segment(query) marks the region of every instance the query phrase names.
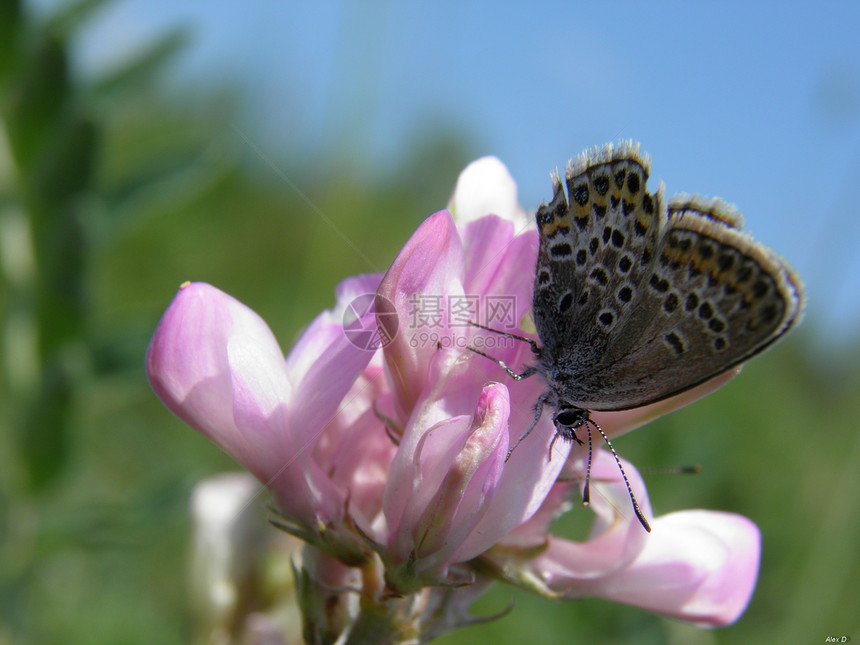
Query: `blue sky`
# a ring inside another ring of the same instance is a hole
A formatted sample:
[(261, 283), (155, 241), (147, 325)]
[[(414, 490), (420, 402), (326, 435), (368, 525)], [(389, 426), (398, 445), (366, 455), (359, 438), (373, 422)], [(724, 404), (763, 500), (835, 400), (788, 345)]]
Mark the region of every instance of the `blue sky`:
[(529, 210), (550, 197), (549, 172), (586, 148), (618, 138), (638, 139), (653, 159), (651, 188), (662, 177), (669, 193), (686, 192), (719, 196), (737, 205), (757, 239), (787, 258), (807, 284), (810, 302), (809, 325), (823, 348), (857, 338), (860, 327), (860, 209), (851, 197), (860, 182), (860, 3), (674, 3), (474, 2), (434, 1), (374, 3), (329, 0), (321, 2), (118, 0), (99, 15), (78, 55), (86, 68), (107, 68), (173, 26), (187, 26), (193, 37), (173, 80), (238, 80), (245, 91), (247, 129), (269, 146), (342, 147), (345, 162), (360, 169), (394, 164), (422, 132), (439, 123), (451, 123), (468, 133), (479, 154), (495, 154), (507, 164), (519, 185), (521, 202)]

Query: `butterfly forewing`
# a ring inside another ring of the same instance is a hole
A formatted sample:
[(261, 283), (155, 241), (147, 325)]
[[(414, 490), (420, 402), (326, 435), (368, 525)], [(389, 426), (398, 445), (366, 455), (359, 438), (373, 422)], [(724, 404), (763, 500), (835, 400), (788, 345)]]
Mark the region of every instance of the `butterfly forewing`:
[(589, 157), (582, 157), (571, 163), (566, 173), (569, 204), (566, 199), (561, 182), (556, 179), (554, 183), (555, 195), (549, 206), (541, 207), (537, 214), (541, 243), (536, 274), (534, 316), (541, 339), (548, 353), (563, 363), (593, 365), (613, 337), (609, 333), (625, 316), (636, 293), (637, 286), (653, 257), (659, 233), (660, 198), (647, 194), (648, 161), (639, 156), (637, 147), (629, 146), (615, 150), (605, 149)]

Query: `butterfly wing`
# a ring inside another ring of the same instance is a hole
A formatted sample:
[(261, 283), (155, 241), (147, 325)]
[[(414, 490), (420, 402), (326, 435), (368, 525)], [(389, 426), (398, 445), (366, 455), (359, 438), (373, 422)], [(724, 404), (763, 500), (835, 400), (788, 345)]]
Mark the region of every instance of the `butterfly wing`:
[(536, 215), (540, 236), (540, 245), (535, 279), (534, 318), (547, 357), (557, 365), (589, 369), (599, 362), (612, 338), (611, 333), (627, 310), (635, 294), (635, 284), (641, 280), (654, 255), (659, 234), (661, 208), (657, 200), (645, 191), (649, 162), (638, 154), (638, 146), (623, 144), (594, 151), (571, 162), (566, 172), (569, 204), (560, 178), (554, 177), (554, 197), (548, 206), (541, 206)]
[[(570, 204), (566, 211), (560, 205), (564, 197), (559, 185), (551, 206), (538, 213), (541, 241), (535, 295), (535, 315), (542, 341), (553, 360), (559, 397), (572, 404), (592, 410), (626, 409), (657, 401), (698, 385), (753, 357), (780, 337), (800, 319), (803, 301), (802, 286), (782, 260), (738, 230), (742, 222), (733, 209), (721, 201), (679, 196), (664, 205), (661, 187), (654, 196), (645, 189), (649, 165), (632, 145), (605, 148), (573, 163), (566, 173)], [(603, 178), (618, 179), (624, 170), (624, 182), (614, 181), (602, 196)], [(558, 245), (570, 243), (571, 255), (559, 258)], [(566, 293), (577, 299), (566, 310)]]

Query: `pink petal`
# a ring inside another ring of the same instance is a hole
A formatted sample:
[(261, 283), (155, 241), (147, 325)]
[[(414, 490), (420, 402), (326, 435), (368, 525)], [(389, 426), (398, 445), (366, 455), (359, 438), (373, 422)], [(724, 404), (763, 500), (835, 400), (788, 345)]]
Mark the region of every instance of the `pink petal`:
[[(518, 235), (512, 223), (492, 215), (472, 222), (465, 227), (462, 234), (466, 260), (464, 283), (466, 293), (481, 295), (479, 322), (499, 330), (517, 334), (521, 320), (532, 309), (534, 270), (537, 255), (538, 239), (536, 231), (527, 231)], [(511, 301), (514, 311), (510, 321), (505, 325), (500, 325), (500, 316), (494, 313)]]
[[(481, 379), (469, 379), (468, 362), (458, 360), (454, 352), (436, 352), (430, 360), (426, 386), (422, 397), (413, 410), (404, 430), (397, 453), (391, 465), (388, 485), (385, 492), (384, 505), (386, 518), (392, 533), (396, 533), (399, 526), (410, 523), (403, 519), (409, 505), (414, 507), (413, 496), (422, 494), (420, 483), (424, 478), (435, 473), (437, 480), (443, 476), (444, 466), (439, 464), (440, 471), (431, 471), (433, 463), (452, 456), (444, 453), (444, 449), (455, 450), (457, 439), (469, 430), (471, 416), (481, 390)], [(426, 446), (424, 436), (432, 431), (436, 438), (450, 434), (451, 438), (447, 444), (435, 438)], [(419, 465), (418, 455), (423, 455), (424, 472)], [(431, 495), (430, 487), (423, 487), (423, 495)]]
[[(345, 335), (342, 326), (323, 320), (322, 316), (313, 323), (303, 336), (315, 335), (317, 342), (299, 343), (296, 350), (317, 350), (316, 359), (299, 381), (291, 372), (290, 379), (294, 384), (293, 406), (290, 412), (292, 423), (292, 435), (296, 450), (312, 447), (340, 412), (342, 407), (350, 405), (351, 399), (345, 398), (352, 385), (373, 357), (373, 352), (355, 346)], [(374, 324), (372, 313), (365, 325)], [(378, 378), (383, 381), (381, 373)]]
[(756, 526), (746, 518), (729, 514), (697, 510), (674, 513), (655, 519), (652, 532), (639, 556), (630, 567), (608, 576), (568, 587), (566, 597), (599, 596), (693, 623), (703, 627), (718, 627), (730, 624), (737, 620), (746, 608), (756, 584), (760, 553), (760, 535)]
[[(261, 481), (273, 494), (280, 509), (285, 513), (316, 529), (319, 522), (332, 523), (340, 520), (346, 495), (333, 484), (328, 476), (311, 457), (313, 445), (325, 430), (325, 426), (308, 427), (301, 419), (314, 416), (307, 413), (308, 406), (337, 405), (338, 399), (332, 404), (319, 398), (306, 397), (292, 402), (283, 402), (279, 395), (289, 388), (282, 364), (279, 371), (262, 369), (267, 359), (258, 348), (247, 343), (244, 337), (231, 338), (228, 349), (233, 387), (233, 415), (238, 432), (252, 441), (259, 441), (263, 446), (275, 442), (287, 448), (278, 451), (278, 460), (269, 462)], [(255, 468), (258, 464), (241, 463), (259, 476)]]
[(508, 449), (508, 423), (510, 408), (507, 388), (499, 384), (489, 384), (484, 390), (477, 407), (471, 433), (454, 464), (462, 489), (442, 553), (437, 559), (447, 562), (461, 562), (475, 557), (490, 547), (502, 537), (503, 533), (493, 534), (489, 531), (476, 531), (488, 509), (492, 507), (505, 466), (505, 459)]
[(390, 477), (390, 466), (397, 449), (372, 408), (367, 408), (364, 413), (350, 424), (348, 434), (336, 444), (336, 451), (327, 459), (320, 462), (330, 464), (330, 475), (333, 481), (344, 490), (349, 490), (349, 514), (367, 535), (377, 535), (373, 522), (381, 515), (383, 494)]
[[(399, 413), (405, 417), (414, 406), (427, 382), (427, 367), (432, 356), (437, 350), (436, 344), (426, 341), (425, 334), (444, 332), (448, 327), (446, 311), (448, 298), (462, 296), (463, 250), (458, 232), (448, 211), (440, 211), (426, 220), (406, 244), (379, 285), (378, 295), (394, 305), (399, 319), (399, 329), (392, 342), (384, 348), (385, 361), (393, 387)], [(440, 321), (429, 323), (419, 318), (426, 310), (416, 298), (440, 298), (442, 312)], [(380, 320), (382, 326), (387, 322)]]
[[(590, 538), (584, 544), (552, 538), (547, 551), (536, 559), (533, 566), (542, 573), (548, 584), (556, 590), (565, 589), (583, 580), (597, 579), (625, 567), (636, 558), (647, 543), (649, 535), (636, 518), (628, 492), (614, 458), (606, 451), (594, 452), (591, 471), (591, 509), (597, 516)], [(650, 522), (652, 516), (646, 489), (636, 469), (629, 462), (621, 461), (642, 512)], [(579, 473), (581, 485), (585, 471), (583, 466)], [(583, 455), (583, 449), (577, 449), (577, 455)]]
[[(507, 423), (509, 408), (506, 387), (492, 383), (483, 390), (473, 417), (463, 415), (446, 418), (420, 432), (407, 429), (392, 465), (384, 501), (384, 507), (392, 538), (391, 548), (395, 561), (405, 562), (414, 554), (422, 560), (415, 567), (422, 569), (442, 567), (449, 562), (486, 509), (501, 475), (507, 450)], [(488, 543), (482, 550), (487, 548), (502, 536), (487, 536)], [(464, 555), (470, 559), (479, 552)]]
[(306, 374), (313, 369), (323, 352), (327, 351), (331, 341), (339, 336), (344, 337), (343, 328), (343, 318), (345, 309), (355, 299), (365, 295), (375, 294), (382, 276), (374, 274), (349, 278), (338, 285), (336, 289), (336, 305), (333, 311), (325, 311), (317, 317), (311, 326), (315, 328), (312, 333), (310, 327), (301, 337), (295, 345), (287, 358), (287, 370), (293, 383), (297, 383), (303, 380)]
[(571, 500), (574, 499), (572, 490), (579, 484), (567, 481), (561, 482), (557, 481), (545, 498), (543, 503), (536, 513), (523, 523), (507, 534), (500, 543), (506, 549), (511, 548), (517, 550), (543, 548), (546, 544), (550, 527), (553, 521), (571, 505)]
[[(540, 422), (525, 440), (518, 445), (507, 462), (495, 495), (475, 529), (466, 539), (462, 548), (464, 552), (486, 548), (486, 536), (504, 536), (527, 520), (540, 508), (564, 466), (571, 447), (566, 441), (556, 441), (550, 458), (549, 448), (556, 433), (549, 414), (545, 412)], [(511, 384), (508, 389), (510, 399), (509, 446), (514, 446), (520, 439), (534, 420), (534, 405), (545, 386), (536, 378)], [(506, 381), (510, 379), (502, 376), (500, 368), (479, 356), (469, 359), (468, 375), (481, 377), (481, 366), (489, 365), (490, 374)], [(463, 378), (463, 383), (453, 389), (459, 392), (467, 387)], [(443, 401), (451, 399), (439, 395)]]
[[(223, 448), (272, 491), (282, 511), (317, 531), (319, 522), (336, 523), (343, 514), (345, 492), (334, 485), (326, 473), (312, 459), (312, 448), (350, 386), (372, 355), (353, 346), (326, 321), (310, 328), (299, 345), (305, 352), (312, 348), (325, 358), (312, 364), (299, 360), (292, 365), (308, 365), (306, 374), (288, 374), (286, 362), (274, 336), (261, 318), (238, 301), (209, 285), (197, 283), (182, 287), (154, 333), (147, 355), (147, 373), (154, 391), (172, 412)], [(322, 343), (311, 342), (307, 337), (322, 338)]]
[(455, 455), (461, 446), (470, 427), (469, 416), (462, 415), (446, 419), (428, 428), (414, 441), (402, 442), (392, 464), (383, 504), (387, 521), (394, 540), (391, 545), (395, 560), (405, 562), (415, 547), (415, 537), (416, 526), (420, 521)]
[[(205, 283), (184, 284), (158, 325), (147, 352), (146, 363), (147, 375), (154, 392), (175, 415), (219, 445), (263, 481), (276, 472), (291, 454), (285, 438), (272, 434), (270, 428), (261, 426), (239, 429), (234, 416), (234, 393), (246, 413), (264, 417), (289, 400), (291, 389), (286, 378), (281, 350), (265, 322), (251, 310), (226, 294)], [(231, 342), (238, 371), (236, 377), (250, 388), (259, 385), (263, 393), (258, 403), (265, 409), (251, 410), (247, 407), (255, 405), (241, 385), (238, 392), (234, 392), (234, 378), (229, 349)], [(247, 358), (252, 355), (261, 361), (247, 374)]]

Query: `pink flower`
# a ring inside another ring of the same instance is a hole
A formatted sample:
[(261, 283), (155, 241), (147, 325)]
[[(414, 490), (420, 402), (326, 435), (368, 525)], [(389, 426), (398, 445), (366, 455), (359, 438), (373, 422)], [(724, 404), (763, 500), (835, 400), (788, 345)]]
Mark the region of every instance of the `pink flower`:
[[(347, 415), (352, 420), (353, 442), (367, 432), (369, 420), (362, 407), (369, 407), (374, 389), (373, 368), (368, 365), (374, 355), (351, 344), (343, 332), (339, 311), (325, 312), (314, 321), (286, 360), (269, 328), (254, 312), (214, 287), (199, 283), (184, 284), (159, 324), (147, 353), (147, 373), (154, 392), (178, 417), (222, 447), (271, 491), (278, 507), (296, 526), (297, 534), (352, 561), (360, 561), (366, 549), (351, 527), (346, 507), (351, 492), (331, 469), (338, 455), (330, 446), (330, 435), (338, 434), (344, 419), (337, 410), (344, 401), (354, 402)], [(379, 277), (367, 276), (346, 281), (339, 289), (339, 302), (346, 303), (358, 295), (375, 289)], [(389, 441), (384, 438), (361, 446), (358, 453), (378, 448), (394, 453)], [(318, 460), (317, 454), (325, 455), (327, 461)], [(362, 470), (352, 465), (353, 475)], [(361, 375), (366, 378), (355, 387)]]
[[(318, 316), (286, 358), (266, 324), (251, 310), (214, 287), (200, 283), (184, 284), (158, 326), (147, 353), (147, 373), (154, 391), (173, 413), (227, 451), (269, 489), (280, 514), (277, 524), (324, 553), (306, 556), (305, 575), (313, 576), (314, 562), (329, 561), (360, 568), (362, 575), (338, 574), (365, 584), (364, 598), (426, 594), (422, 612), (408, 616), (426, 635), (463, 619), (469, 604), (489, 580), (482, 571), (495, 564), (497, 577), (553, 597), (603, 596), (704, 625), (727, 624), (741, 613), (754, 585), (759, 551), (755, 528), (744, 519), (696, 510), (655, 519), (649, 536), (635, 520), (613, 457), (595, 447), (591, 472), (596, 526), (591, 540), (580, 545), (549, 535), (548, 526), (577, 484), (558, 478), (562, 470), (582, 482), (585, 450), (559, 440), (548, 453), (556, 431), (547, 413), (506, 462), (507, 452), (534, 421), (534, 404), (546, 385), (537, 377), (513, 383), (499, 365), (466, 349), (478, 347), (516, 370), (529, 366), (533, 358), (529, 344), (474, 328), (471, 321), (519, 335), (530, 311), (538, 235), (516, 201), (516, 185), (499, 161), (488, 157), (473, 163), (460, 177), (448, 211), (440, 211), (421, 224), (384, 276), (360, 276), (339, 286), (335, 308)], [(672, 400), (641, 410), (593, 415), (611, 437), (716, 389), (733, 373)], [(634, 467), (624, 465), (645, 515), (651, 518), (647, 495)], [(380, 350), (366, 345), (378, 324), (384, 344)], [(471, 591), (440, 589), (439, 585), (471, 583)], [(346, 312), (359, 314), (346, 331), (343, 324)], [(477, 557), (486, 563), (479, 570), (468, 563)]]

